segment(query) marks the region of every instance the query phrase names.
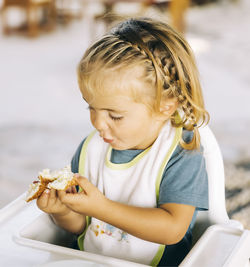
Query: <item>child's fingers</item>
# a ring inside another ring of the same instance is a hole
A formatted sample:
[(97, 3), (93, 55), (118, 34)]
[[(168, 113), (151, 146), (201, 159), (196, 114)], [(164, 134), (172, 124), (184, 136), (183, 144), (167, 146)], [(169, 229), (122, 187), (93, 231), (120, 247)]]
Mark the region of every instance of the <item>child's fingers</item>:
[(57, 194), (58, 194), (59, 199), (61, 200), (64, 196), (65, 195), (67, 194), (66, 191), (62, 190), (58, 190)]
[(54, 200), (55, 201), (57, 197), (56, 192), (56, 190), (52, 188), (51, 190), (50, 188), (50, 192), (49, 196), (50, 200)]
[(66, 190), (66, 193), (77, 193), (76, 187), (74, 186), (72, 186)]
[(72, 193), (77, 193), (77, 191), (76, 186), (73, 186), (72, 189)]
[(48, 207), (53, 208), (58, 202), (58, 197), (57, 190), (52, 188), (51, 190), (50, 188), (50, 191), (48, 203)]
[(75, 176), (75, 179), (80, 187), (82, 188), (85, 193), (87, 193), (91, 191), (94, 187), (95, 186), (91, 183), (89, 181), (87, 178), (80, 176)]
[(43, 193), (41, 195), (37, 200), (37, 206), (40, 208), (45, 208), (49, 205), (48, 204), (49, 199), (50, 191), (49, 189), (45, 189)]
[(64, 191), (58, 191), (58, 194), (60, 201), (66, 205), (70, 205), (73, 204), (78, 203), (83, 196), (79, 195), (80, 194), (71, 193), (67, 193)]
[(59, 190), (58, 192), (58, 196), (60, 200), (63, 204), (67, 205), (71, 204), (75, 202), (75, 198), (77, 195), (78, 194), (71, 193), (67, 193), (67, 192), (63, 190)]

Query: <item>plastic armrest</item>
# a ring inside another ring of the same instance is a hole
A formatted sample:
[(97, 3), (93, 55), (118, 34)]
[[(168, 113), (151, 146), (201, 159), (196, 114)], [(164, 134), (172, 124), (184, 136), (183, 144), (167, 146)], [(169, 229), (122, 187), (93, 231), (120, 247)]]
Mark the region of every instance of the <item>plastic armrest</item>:
[(216, 224), (209, 227), (197, 242), (183, 261), (179, 266), (182, 267), (192, 267), (196, 266), (211, 267), (229, 267), (244, 266), (248, 266), (249, 262), (250, 252), (249, 248), (250, 246), (250, 231), (244, 230), (239, 229), (240, 223), (236, 223), (237, 221), (230, 220), (230, 222), (225, 224)]

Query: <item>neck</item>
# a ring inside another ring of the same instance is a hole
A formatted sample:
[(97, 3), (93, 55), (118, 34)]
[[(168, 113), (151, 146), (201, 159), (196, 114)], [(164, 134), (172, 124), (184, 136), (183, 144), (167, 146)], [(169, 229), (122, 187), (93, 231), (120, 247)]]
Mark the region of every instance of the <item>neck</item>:
[(166, 121), (156, 121), (152, 126), (150, 129), (149, 134), (148, 132), (148, 137), (143, 143), (139, 145), (135, 148), (133, 149), (146, 149), (152, 145), (154, 145), (153, 144), (159, 135), (162, 128), (165, 125)]

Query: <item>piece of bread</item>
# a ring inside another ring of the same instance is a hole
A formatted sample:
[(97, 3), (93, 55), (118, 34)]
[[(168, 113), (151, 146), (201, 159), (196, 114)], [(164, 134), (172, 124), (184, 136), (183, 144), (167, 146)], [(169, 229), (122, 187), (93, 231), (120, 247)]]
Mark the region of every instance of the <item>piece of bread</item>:
[(36, 181), (29, 185), (29, 186), (26, 196), (26, 202), (28, 202), (32, 200), (37, 199), (43, 192), (46, 188), (46, 186), (39, 181)]
[(51, 182), (55, 180), (56, 178), (57, 180), (57, 175), (55, 174), (59, 171), (56, 171), (52, 173), (51, 174), (50, 169), (45, 169), (40, 172), (39, 173), (38, 178), (42, 184), (46, 185)]
[(71, 172), (70, 166), (66, 166), (65, 168), (51, 172), (50, 171), (49, 169), (45, 169), (39, 173), (38, 177), (39, 181), (35, 181), (31, 184), (29, 186), (26, 197), (26, 202), (36, 199), (41, 195), (46, 188), (50, 189), (52, 188), (58, 190), (65, 190), (72, 186), (76, 185), (76, 181), (73, 179), (74, 175), (75, 174)]
[(76, 185), (76, 181), (73, 179), (74, 175), (69, 168), (70, 167), (66, 167), (56, 173), (57, 178), (53, 181), (48, 184), (48, 188), (52, 188), (58, 190), (65, 190), (72, 186)]

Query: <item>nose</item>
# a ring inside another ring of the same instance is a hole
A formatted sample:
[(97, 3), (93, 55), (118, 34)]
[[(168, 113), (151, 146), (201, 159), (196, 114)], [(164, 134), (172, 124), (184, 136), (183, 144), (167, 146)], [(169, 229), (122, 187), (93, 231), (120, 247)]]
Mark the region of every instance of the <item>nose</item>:
[(92, 116), (91, 120), (93, 125), (100, 133), (101, 135), (102, 133), (102, 132), (108, 129), (109, 127), (107, 122), (105, 118), (105, 115), (100, 112), (95, 112), (94, 116)]

